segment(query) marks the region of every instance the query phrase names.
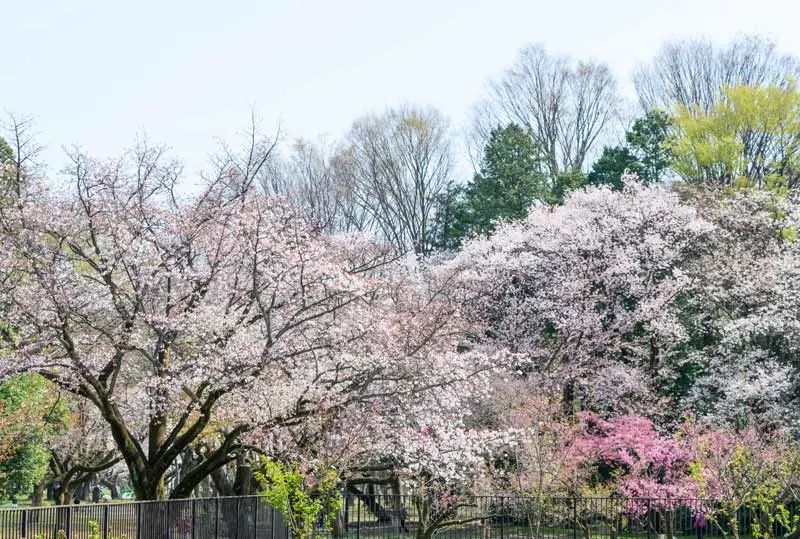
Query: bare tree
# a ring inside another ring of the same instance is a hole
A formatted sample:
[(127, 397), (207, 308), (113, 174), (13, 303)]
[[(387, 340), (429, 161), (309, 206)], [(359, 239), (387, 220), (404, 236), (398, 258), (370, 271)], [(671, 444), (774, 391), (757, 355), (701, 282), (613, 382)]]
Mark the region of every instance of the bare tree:
[(421, 254), (428, 253), (433, 248), (434, 222), (441, 197), (452, 174), (453, 165), (450, 134), (447, 120), (436, 109), (407, 106), (389, 110), (381, 115), (369, 115), (356, 121), (347, 138), (347, 144), (337, 163), (337, 173), (343, 182), (351, 182), (356, 201), (365, 214), (364, 224), (403, 250), (412, 250)]
[(522, 49), (516, 63), (498, 80), (490, 83), (487, 97), (475, 106), (470, 144), (473, 151), (481, 152), (492, 129), (499, 125), (515, 123), (527, 129), (540, 146), (548, 172), (553, 178), (562, 172), (582, 169), (587, 156), (614, 119), (618, 117), (620, 108), (615, 79), (605, 64), (593, 62), (576, 62), (567, 57), (551, 55), (539, 44)]
[(37, 159), (43, 148), (37, 142), (33, 132), (34, 123), (32, 117), (9, 114), (6, 121), (0, 125), (0, 198), (9, 197), (18, 198), (28, 177), (35, 173), (38, 167)]
[(360, 231), (368, 227), (369, 215), (358, 202), (353, 183), (348, 174), (341, 174), (348, 169), (339, 163), (343, 158), (338, 149), (322, 141), (316, 143), (299, 138), (290, 147), (284, 156), (276, 152), (265, 165), (264, 172), (260, 178), (260, 185), (265, 194), (283, 196), (304, 209), (311, 223), (318, 229), (328, 233)]
[(716, 46), (707, 39), (678, 40), (666, 43), (650, 64), (638, 67), (634, 74), (634, 82), (640, 105), (646, 112), (655, 108), (670, 111), (677, 105), (692, 107), (701, 112), (707, 113), (720, 101), (722, 88), (733, 85), (773, 85), (784, 86), (800, 74), (800, 63), (797, 58), (779, 53), (774, 43), (765, 38), (757, 36), (741, 36), (723, 47)]
[(220, 149), (217, 153), (211, 156), (212, 169), (214, 173), (214, 177), (202, 176), (206, 183), (223, 186), (231, 198), (235, 198), (248, 191), (252, 187), (264, 182), (263, 178), (269, 175), (275, 161), (275, 151), (281, 139), (281, 130), (279, 125), (273, 138), (264, 136), (260, 125), (260, 121), (254, 110), (251, 114), (250, 126), (242, 133), (240, 149), (234, 149), (222, 140), (219, 144)]

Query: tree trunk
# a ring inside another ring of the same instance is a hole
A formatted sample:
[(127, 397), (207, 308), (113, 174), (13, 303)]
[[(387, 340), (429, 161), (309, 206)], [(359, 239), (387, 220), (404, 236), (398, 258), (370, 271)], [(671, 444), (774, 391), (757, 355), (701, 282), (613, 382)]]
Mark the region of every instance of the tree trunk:
[(342, 509), (336, 516), (333, 527), (332, 534), (334, 538), (341, 538), (347, 536), (347, 523), (348, 501), (349, 500), (345, 499)]
[(151, 479), (149, 478), (135, 482), (133, 485), (134, 492), (137, 500), (161, 500), (166, 498), (166, 492), (164, 478), (163, 476)]
[[(151, 462), (156, 461), (158, 454), (162, 449), (165, 441), (166, 433), (166, 419), (160, 413), (151, 418), (149, 426), (148, 439), (148, 457)], [(158, 473), (150, 468), (146, 474), (146, 479), (140, 487), (147, 500), (161, 500), (165, 498), (166, 491), (164, 473)]]
[(673, 539), (673, 520), (671, 511), (665, 511), (664, 516), (665, 532), (667, 539)]
[(42, 505), (44, 500), (44, 496), (45, 486), (43, 481), (34, 485), (33, 491), (31, 497), (31, 505), (34, 507), (38, 507)]
[(234, 485), (234, 489), (237, 495), (242, 496), (246, 496), (253, 493), (254, 476), (251, 465), (247, 461), (245, 455), (241, 452), (237, 455), (236, 462), (236, 477)]
[(564, 412), (570, 417), (576, 416), (581, 410), (580, 398), (574, 383), (570, 381), (564, 385), (562, 399)]
[(610, 539), (618, 539), (621, 535), (623, 531), (623, 520), (622, 515), (615, 516), (613, 525), (611, 528)]
[(54, 490), (53, 496), (53, 500), (55, 505), (70, 505), (72, 502), (71, 496), (72, 492), (72, 485), (68, 482), (61, 482)]
[(416, 507), (419, 523), (416, 532), (416, 539), (430, 539), (433, 534), (434, 529), (431, 527), (430, 510), (429, 505), (424, 496), (415, 496), (414, 502)]
[(379, 521), (386, 514), (386, 510), (378, 501), (374, 493), (374, 486), (370, 484), (367, 485), (367, 493), (365, 493), (360, 490), (353, 484), (348, 484), (347, 491), (355, 496), (355, 499), (362, 503), (367, 511), (375, 516)]
[(89, 480), (81, 482), (76, 488), (75, 491), (75, 496), (82, 501), (87, 501), (89, 498)]
[(400, 533), (407, 531), (405, 525), (405, 512), (401, 495), (401, 488), (399, 478), (395, 477), (392, 478), (390, 485), (390, 496), (391, 500), (390, 507), (391, 507), (390, 514), (392, 529), (397, 532)]
[(120, 494), (118, 485), (116, 480), (101, 480), (100, 483), (110, 489), (112, 499), (116, 500), (120, 498)]

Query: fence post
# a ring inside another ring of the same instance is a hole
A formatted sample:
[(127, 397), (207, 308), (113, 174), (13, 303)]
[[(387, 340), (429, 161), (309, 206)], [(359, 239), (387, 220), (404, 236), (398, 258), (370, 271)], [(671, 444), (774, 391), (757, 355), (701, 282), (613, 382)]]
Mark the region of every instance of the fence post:
[(504, 499), (501, 495), (500, 500), (500, 539), (504, 539), (504, 524), (505, 518), (504, 503)]
[(360, 539), (360, 528), (361, 522), (360, 518), (361, 510), (361, 500), (358, 498), (356, 498), (357, 504), (357, 518), (356, 539)]
[(140, 502), (136, 504), (136, 539), (142, 539), (141, 526), (141, 521), (142, 503)]
[(21, 537), (25, 538), (27, 533), (27, 519), (28, 511), (23, 509), (21, 517)]
[(577, 539), (578, 522), (577, 521), (577, 498), (572, 498), (573, 512), (573, 539)]
[(235, 535), (235, 539), (239, 539), (240, 519), (240, 498), (236, 497), (236, 522)]
[(71, 529), (72, 527), (72, 505), (68, 505), (67, 508), (66, 529), (65, 530), (67, 539), (72, 539)]
[(215, 506), (214, 535), (215, 539), (219, 537), (219, 497), (215, 497)]
[(350, 499), (349, 494), (348, 496), (346, 487), (343, 487), (342, 497), (344, 501), (343, 508), (343, 516), (344, 528), (345, 536), (349, 529), (349, 519)]
[(268, 506), (270, 510), (271, 526), (270, 525), (271, 535), (271, 539), (275, 539), (275, 517), (276, 509), (270, 506)]
[(645, 523), (646, 521), (647, 535), (647, 539), (651, 539), (651, 513), (650, 500), (648, 497), (646, 504), (646, 518)]
[(109, 505), (104, 503), (103, 510), (103, 528), (102, 535), (103, 539), (108, 539), (109, 519)]
[(196, 539), (196, 499), (192, 499), (191, 504), (191, 535), (192, 539)]
[(258, 498), (253, 498), (254, 505), (253, 526), (253, 535), (254, 539), (257, 539), (258, 533), (258, 518), (259, 502)]

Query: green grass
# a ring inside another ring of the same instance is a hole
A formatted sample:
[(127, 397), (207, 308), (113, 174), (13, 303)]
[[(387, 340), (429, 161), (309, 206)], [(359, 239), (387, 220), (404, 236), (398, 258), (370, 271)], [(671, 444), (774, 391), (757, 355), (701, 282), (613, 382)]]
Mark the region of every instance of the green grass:
[[(434, 535), (442, 539), (528, 539), (532, 537), (531, 531), (527, 526), (509, 525), (501, 527), (499, 523), (495, 522), (482, 527), (479, 523), (464, 526), (444, 528), (437, 531)], [(409, 533), (399, 533), (390, 529), (391, 525), (363, 525), (357, 532), (352, 526), (346, 535), (346, 539), (408, 539), (416, 536), (416, 523), (408, 523)], [(585, 539), (585, 535), (579, 530), (575, 533), (572, 528), (542, 526), (539, 530), (538, 539)], [(643, 532), (629, 532), (617, 534), (615, 539), (659, 539), (659, 534)], [(597, 527), (591, 529), (590, 539), (612, 539), (607, 527)], [(675, 534), (672, 539), (696, 539), (695, 534)], [(720, 539), (720, 534), (706, 534), (707, 539)], [(753, 539), (748, 535), (742, 535), (739, 539)]]

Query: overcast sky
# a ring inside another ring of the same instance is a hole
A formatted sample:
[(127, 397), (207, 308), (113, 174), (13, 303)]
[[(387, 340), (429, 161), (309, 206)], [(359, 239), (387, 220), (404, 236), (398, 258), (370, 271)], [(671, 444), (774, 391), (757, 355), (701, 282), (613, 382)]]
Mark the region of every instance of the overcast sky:
[(255, 107), (268, 129), (280, 123), (290, 137), (338, 136), (361, 114), (405, 102), (434, 105), (448, 115), (456, 128), (464, 124), (471, 106), (482, 94), (487, 80), (509, 67), (522, 45), (543, 42), (550, 51), (606, 61), (614, 71), (625, 94), (631, 95), (630, 73), (636, 65), (651, 58), (665, 39), (700, 35), (722, 43), (741, 33), (758, 33), (772, 38), (783, 52), (800, 55), (797, 0), (365, 0), (137, 1), (95, 0), (1, 0), (0, 9), (5, 50), (0, 71), (0, 110), (33, 115), (52, 170), (61, 167), (63, 145), (77, 144), (95, 155), (108, 156), (119, 152), (143, 129), (154, 140), (168, 144), (187, 165), (187, 176), (200, 169), (218, 137), (229, 138), (248, 123), (251, 107)]

